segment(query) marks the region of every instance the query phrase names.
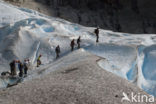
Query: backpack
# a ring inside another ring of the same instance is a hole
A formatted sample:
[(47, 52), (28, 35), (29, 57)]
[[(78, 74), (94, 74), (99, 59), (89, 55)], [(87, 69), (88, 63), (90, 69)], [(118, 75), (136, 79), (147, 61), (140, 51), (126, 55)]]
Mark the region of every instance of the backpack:
[(55, 51), (58, 53), (60, 53), (60, 48), (58, 47), (56, 47)]
[(96, 28), (94, 31), (95, 34), (98, 34), (99, 32), (98, 28), (97, 30)]
[(71, 43), (71, 46), (74, 46), (75, 44), (73, 40)]

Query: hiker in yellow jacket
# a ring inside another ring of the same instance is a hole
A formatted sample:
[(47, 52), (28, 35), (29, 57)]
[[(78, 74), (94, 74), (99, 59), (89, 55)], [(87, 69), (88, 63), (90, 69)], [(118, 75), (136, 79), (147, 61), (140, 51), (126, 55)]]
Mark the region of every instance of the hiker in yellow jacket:
[(42, 56), (43, 55), (39, 55), (39, 57), (37, 59), (37, 66), (38, 68), (40, 64), (41, 66), (41, 60), (40, 60)]

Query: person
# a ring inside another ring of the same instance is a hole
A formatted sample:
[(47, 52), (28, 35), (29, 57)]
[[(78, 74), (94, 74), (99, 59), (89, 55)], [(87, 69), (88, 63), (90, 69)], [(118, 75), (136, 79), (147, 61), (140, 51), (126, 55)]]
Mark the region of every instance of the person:
[(37, 59), (37, 66), (38, 68), (40, 64), (41, 66), (41, 60), (40, 60), (42, 56), (43, 55), (39, 55), (39, 57)]
[(80, 47), (81, 37), (79, 36), (78, 40), (77, 38), (78, 50)]
[(74, 49), (75, 41), (74, 39), (72, 40), (70, 46), (71, 44), (71, 51), (75, 50)]
[(28, 67), (28, 63), (29, 65), (28, 60), (24, 60), (24, 73), (26, 77), (27, 75), (28, 68), (29, 66)]
[(14, 60), (9, 64), (10, 66), (11, 77), (12, 76), (18, 75), (16, 73), (16, 61)]
[(94, 32), (96, 35), (96, 39), (97, 37), (96, 41), (98, 44), (99, 40), (99, 27), (97, 27)]
[(28, 58), (27, 60), (28, 66), (28, 70), (30, 68), (31, 64), (30, 60)]
[(58, 45), (55, 49), (56, 55), (56, 59), (59, 58), (60, 50), (60, 46)]
[(19, 60), (18, 62), (19, 73), (19, 77), (23, 77), (23, 65)]

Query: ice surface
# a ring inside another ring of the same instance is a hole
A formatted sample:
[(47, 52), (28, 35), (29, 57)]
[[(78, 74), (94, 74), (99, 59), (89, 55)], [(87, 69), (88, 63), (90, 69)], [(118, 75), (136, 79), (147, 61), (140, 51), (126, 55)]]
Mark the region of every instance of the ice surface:
[[(0, 16), (0, 72), (9, 71), (9, 62), (14, 59), (18, 59), (22, 61), (26, 58), (29, 58), (31, 62), (31, 69), (29, 72), (29, 79), (30, 79), (38, 75), (35, 70), (45, 69), (49, 73), (49, 67), (53, 67), (54, 70), (58, 65), (62, 66), (64, 65), (59, 63), (55, 58), (55, 47), (60, 44), (61, 52), (61, 57), (71, 53), (70, 50), (70, 41), (73, 39), (77, 39), (80, 35), (82, 40), (81, 46), (82, 50), (85, 50), (94, 54), (102, 58), (97, 62), (103, 69), (118, 75), (134, 83), (147, 92), (151, 94), (156, 96), (156, 45), (154, 45), (156, 42), (155, 40), (156, 38), (155, 34), (137, 34), (119, 33), (106, 30), (100, 30), (100, 43), (96, 44), (95, 42), (96, 38), (94, 33), (94, 28), (90, 27), (86, 27), (76, 24), (71, 23), (62, 19), (55, 18), (46, 16), (39, 13), (35, 11), (29, 9), (16, 7), (5, 3), (0, 0), (0, 11), (1, 15)], [(41, 59), (43, 64), (40, 68), (36, 68), (36, 60), (39, 54), (42, 54), (43, 57)], [(1, 79), (0, 84), (1, 88), (6, 86), (7, 83), (10, 83), (9, 80), (5, 81)], [(74, 49), (77, 50), (77, 44)], [(76, 60), (72, 60), (73, 63)], [(71, 64), (71, 61), (67, 63)]]

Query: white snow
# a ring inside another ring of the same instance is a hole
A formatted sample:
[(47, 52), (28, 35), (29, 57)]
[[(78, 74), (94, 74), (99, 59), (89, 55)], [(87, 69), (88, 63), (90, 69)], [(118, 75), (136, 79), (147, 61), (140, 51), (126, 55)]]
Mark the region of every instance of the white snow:
[[(156, 34), (139, 34), (119, 33), (106, 30), (100, 30), (100, 43), (98, 44), (95, 43), (96, 38), (94, 34), (94, 28), (90, 27), (85, 27), (77, 24), (71, 23), (62, 19), (55, 18), (46, 16), (35, 11), (28, 9), (16, 7), (0, 1), (0, 14), (1, 12), (0, 19), (0, 72), (9, 71), (9, 63), (14, 59), (18, 59), (22, 61), (27, 58), (29, 58), (31, 62), (31, 71), (29, 71), (29, 75), (28, 80), (36, 76), (37, 76), (36, 70), (47, 69), (47, 73), (50, 71), (49, 67), (53, 67), (54, 70), (58, 65), (63, 66), (63, 63), (59, 65), (59, 62), (55, 60), (55, 47), (60, 44), (61, 50), (61, 57), (71, 53), (70, 50), (70, 41), (73, 39), (77, 39), (80, 35), (82, 40), (81, 47), (82, 55), (84, 50), (92, 53), (103, 58), (97, 62), (102, 69), (109, 71), (118, 75), (136, 84), (141, 88), (150, 94), (156, 96), (156, 45), (155, 46), (156, 40)], [(42, 60), (43, 64), (40, 68), (36, 68), (36, 59), (40, 53), (42, 56)], [(5, 82), (10, 83), (1, 79), (0, 84), (1, 88), (5, 86)], [(76, 61), (75, 59), (71, 61), (67, 63), (70, 63)]]

